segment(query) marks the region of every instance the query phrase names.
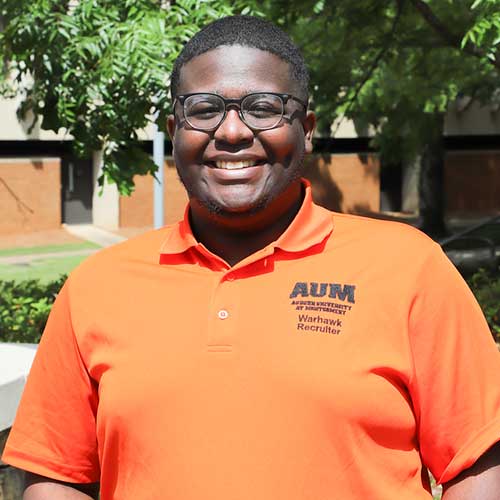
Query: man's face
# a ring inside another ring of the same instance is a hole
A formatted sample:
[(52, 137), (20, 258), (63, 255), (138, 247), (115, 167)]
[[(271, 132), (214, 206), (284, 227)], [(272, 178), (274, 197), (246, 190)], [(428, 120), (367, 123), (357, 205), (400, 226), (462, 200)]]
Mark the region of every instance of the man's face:
[[(313, 113), (306, 113), (300, 103), (290, 99), (285, 107), (285, 116), (277, 127), (269, 130), (252, 130), (241, 120), (236, 108), (230, 107), (223, 122), (214, 131), (203, 131), (192, 129), (183, 119), (182, 106), (177, 102), (174, 116), (169, 117), (168, 127), (173, 143), (175, 163), (180, 177), (188, 192), (192, 213), (221, 218), (234, 218), (258, 213), (271, 223), (275, 215), (286, 210), (300, 198), (300, 182), (303, 154), (312, 150), (311, 138), (315, 122)], [(178, 95), (199, 92), (215, 93), (227, 98), (239, 98), (250, 93), (267, 91), (297, 95), (296, 86), (289, 77), (289, 64), (273, 54), (258, 49), (240, 46), (223, 46), (196, 57), (182, 67)]]

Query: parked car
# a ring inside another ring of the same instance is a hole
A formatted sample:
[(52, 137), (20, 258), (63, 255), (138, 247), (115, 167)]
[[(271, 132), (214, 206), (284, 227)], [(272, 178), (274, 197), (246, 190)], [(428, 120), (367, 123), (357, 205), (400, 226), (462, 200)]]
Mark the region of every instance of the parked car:
[(500, 266), (500, 215), (498, 215), (451, 236), (438, 241), (450, 259), (456, 266), (462, 275), (467, 276), (471, 275), (480, 268), (495, 270)]

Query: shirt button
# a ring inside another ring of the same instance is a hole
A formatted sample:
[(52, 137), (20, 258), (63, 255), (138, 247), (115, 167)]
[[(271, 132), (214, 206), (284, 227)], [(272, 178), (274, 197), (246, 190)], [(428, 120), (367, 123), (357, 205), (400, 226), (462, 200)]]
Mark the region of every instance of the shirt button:
[(229, 314), (227, 310), (222, 309), (220, 310), (219, 310), (217, 314), (219, 319), (223, 320), (224, 319), (228, 318)]

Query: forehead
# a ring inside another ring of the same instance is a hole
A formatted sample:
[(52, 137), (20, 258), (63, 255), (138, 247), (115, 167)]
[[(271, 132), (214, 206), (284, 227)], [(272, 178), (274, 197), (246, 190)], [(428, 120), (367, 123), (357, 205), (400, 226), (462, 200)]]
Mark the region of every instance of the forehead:
[(195, 57), (181, 68), (178, 94), (197, 92), (212, 92), (220, 94), (226, 97), (236, 97), (246, 93), (261, 91), (271, 91), (285, 93), (294, 92), (295, 88), (290, 76), (290, 67), (288, 63), (274, 54), (255, 48), (236, 45), (232, 46), (222, 46)]

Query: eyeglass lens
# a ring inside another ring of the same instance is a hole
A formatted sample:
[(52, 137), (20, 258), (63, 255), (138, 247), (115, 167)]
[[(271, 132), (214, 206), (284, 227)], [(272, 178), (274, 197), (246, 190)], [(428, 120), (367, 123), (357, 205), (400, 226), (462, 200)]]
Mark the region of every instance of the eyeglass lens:
[[(277, 95), (264, 93), (249, 95), (243, 98), (240, 105), (241, 115), (244, 121), (249, 127), (259, 129), (265, 129), (272, 128), (279, 123), (283, 115), (284, 106), (281, 97)], [(220, 96), (208, 94), (198, 94), (187, 97), (184, 103), (184, 110), (185, 118), (190, 125), (194, 128), (205, 130), (215, 129), (221, 123), (224, 118), (225, 110), (225, 102)]]

